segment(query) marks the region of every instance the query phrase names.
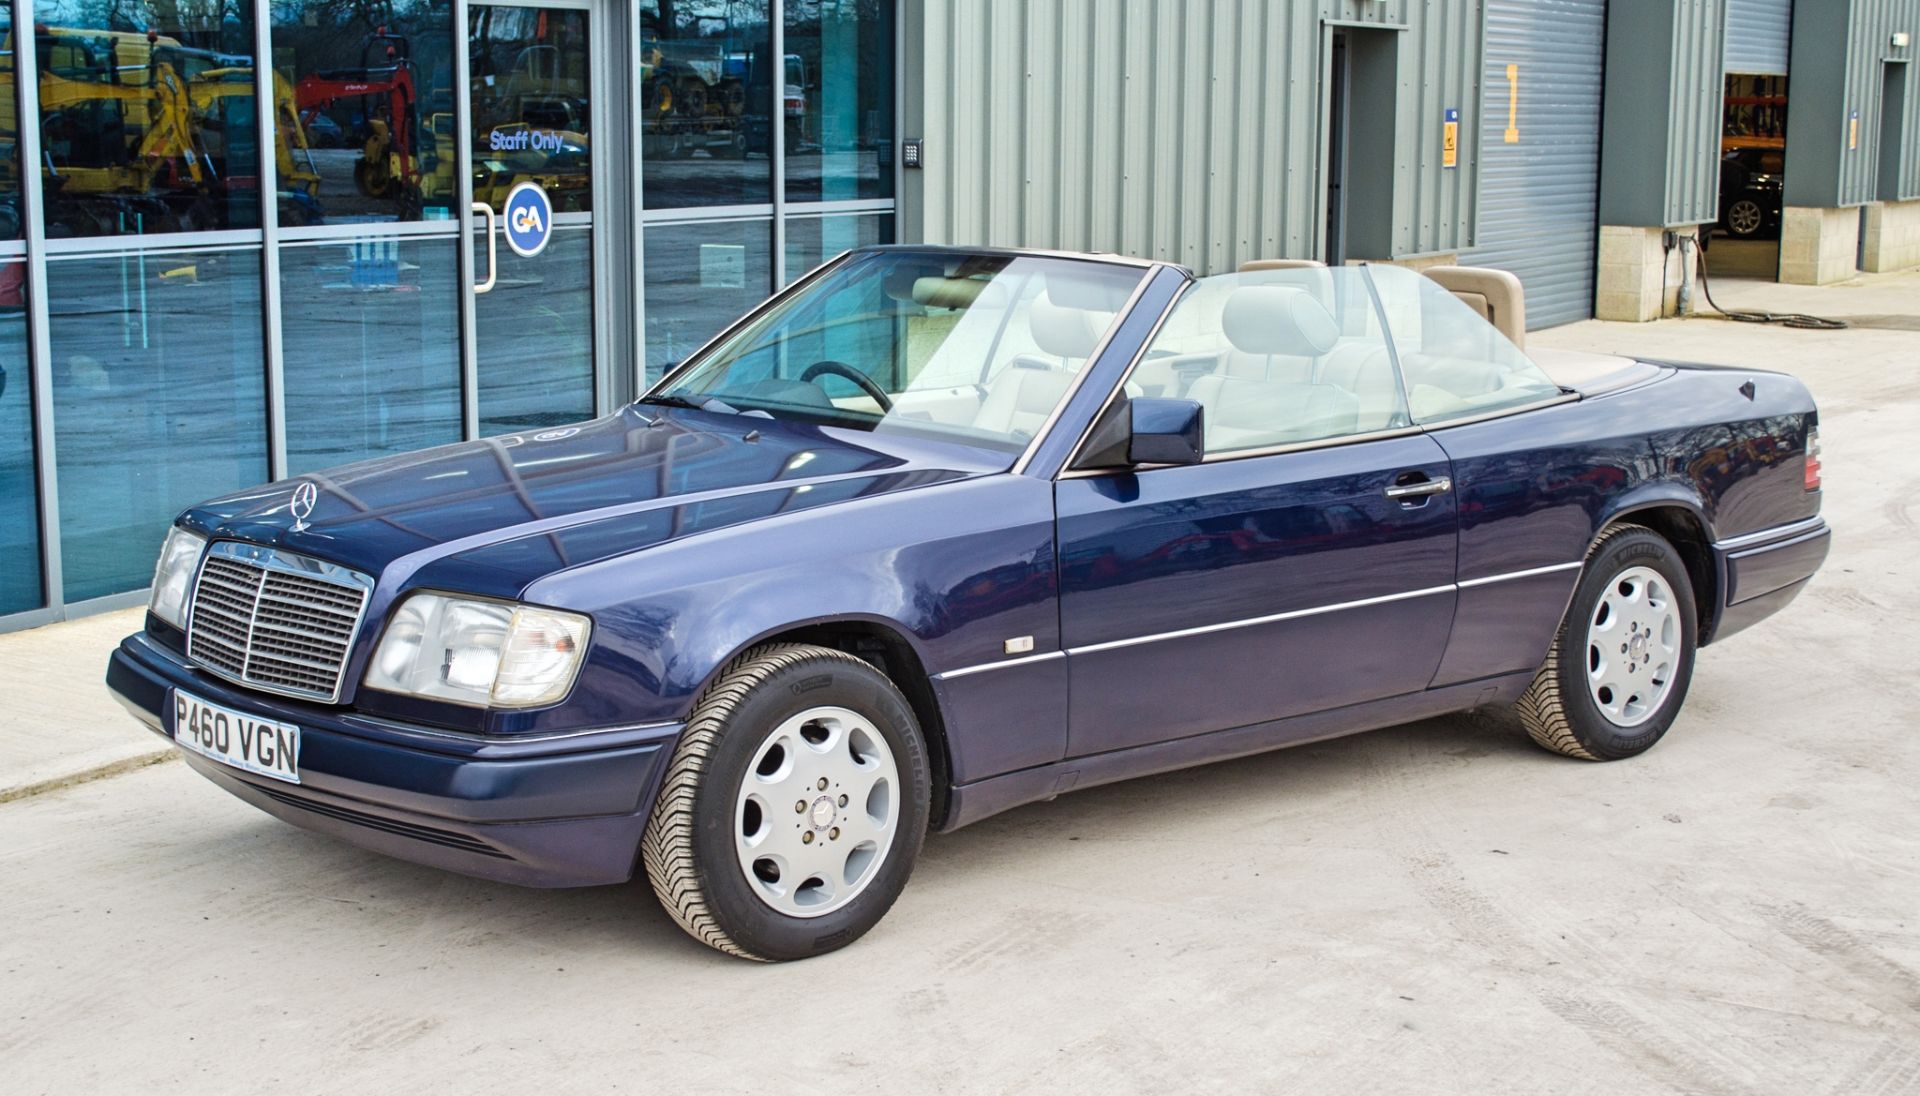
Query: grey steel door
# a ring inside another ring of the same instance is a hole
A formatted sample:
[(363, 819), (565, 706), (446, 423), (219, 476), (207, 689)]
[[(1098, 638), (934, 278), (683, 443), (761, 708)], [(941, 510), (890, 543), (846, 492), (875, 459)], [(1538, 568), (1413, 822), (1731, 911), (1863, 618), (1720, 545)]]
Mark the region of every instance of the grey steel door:
[(1777, 75), (1787, 75), (1792, 0), (1727, 0), (1726, 19), (1725, 71), (1729, 73)]
[(1530, 327), (1541, 328), (1591, 317), (1594, 294), (1605, 12), (1605, 0), (1487, 0), (1483, 94), (1481, 186), (1476, 247), (1462, 254), (1461, 263), (1507, 269), (1522, 278)]

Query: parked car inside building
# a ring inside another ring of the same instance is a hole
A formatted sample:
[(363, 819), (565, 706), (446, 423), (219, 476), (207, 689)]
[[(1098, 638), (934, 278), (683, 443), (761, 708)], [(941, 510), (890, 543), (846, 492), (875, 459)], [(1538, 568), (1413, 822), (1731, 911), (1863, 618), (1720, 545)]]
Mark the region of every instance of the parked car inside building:
[(1728, 150), (1720, 165), (1720, 224), (1731, 236), (1744, 239), (1779, 235), (1783, 203), (1785, 151), (1777, 147), (1736, 147)]

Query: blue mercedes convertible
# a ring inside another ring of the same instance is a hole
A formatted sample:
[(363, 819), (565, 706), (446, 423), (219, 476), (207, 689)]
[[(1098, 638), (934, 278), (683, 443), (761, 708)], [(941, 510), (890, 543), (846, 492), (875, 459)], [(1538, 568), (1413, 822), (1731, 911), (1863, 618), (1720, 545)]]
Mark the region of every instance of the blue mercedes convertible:
[(1675, 723), (1700, 648), (1776, 612), (1798, 594), (1825, 557), (1815, 407), (1799, 381), (1772, 372), (1521, 351), (1518, 294), (1488, 272), (1280, 264), (1204, 279), (1175, 264), (1093, 255), (903, 246), (840, 255), (726, 330), (628, 407), (589, 422), (360, 463), (215, 499), (181, 513), (160, 551), (146, 625), (111, 656), (108, 687), (206, 779), (277, 817), (399, 858), (535, 887), (618, 883), (643, 870), (671, 916), (700, 941), (743, 958), (790, 960), (844, 947), (874, 926), (902, 892), (925, 836), (1075, 789), (1446, 713), (1510, 705), (1540, 745), (1578, 759), (1619, 760), (1648, 750)]

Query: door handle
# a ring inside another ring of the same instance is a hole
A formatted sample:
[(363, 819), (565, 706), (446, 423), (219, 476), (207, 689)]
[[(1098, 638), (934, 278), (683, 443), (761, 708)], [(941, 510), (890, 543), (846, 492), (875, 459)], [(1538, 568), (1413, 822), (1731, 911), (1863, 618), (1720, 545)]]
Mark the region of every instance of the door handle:
[(489, 203), (473, 202), (471, 206), (473, 212), (483, 214), (486, 221), (485, 233), (487, 242), (487, 273), (485, 281), (472, 287), (475, 295), (488, 293), (495, 286), (497, 267), (496, 214)]
[(1385, 496), (1390, 499), (1401, 500), (1442, 494), (1451, 491), (1452, 483), (1450, 477), (1444, 476), (1413, 483), (1389, 485), (1384, 490)]

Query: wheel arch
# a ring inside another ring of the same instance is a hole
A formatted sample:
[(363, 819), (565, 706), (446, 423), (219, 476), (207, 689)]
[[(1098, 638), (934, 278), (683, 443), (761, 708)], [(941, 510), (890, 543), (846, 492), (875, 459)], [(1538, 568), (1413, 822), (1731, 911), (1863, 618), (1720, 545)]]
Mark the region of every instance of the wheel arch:
[(860, 614), (851, 614), (790, 623), (771, 628), (738, 645), (714, 666), (694, 695), (703, 695), (714, 679), (748, 649), (770, 643), (802, 643), (843, 651), (871, 664), (890, 679), (907, 700), (925, 737), (930, 767), (930, 829), (943, 825), (949, 804), (953, 768), (945, 718), (920, 649), (908, 630), (889, 618)]
[(1697, 502), (1677, 494), (1645, 499), (1610, 512), (1595, 533), (1595, 543), (1611, 529), (1622, 524), (1638, 525), (1652, 530), (1670, 544), (1686, 566), (1695, 596), (1697, 646), (1705, 646), (1711, 639), (1719, 618), (1722, 584), (1708, 521)]

